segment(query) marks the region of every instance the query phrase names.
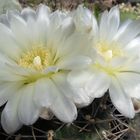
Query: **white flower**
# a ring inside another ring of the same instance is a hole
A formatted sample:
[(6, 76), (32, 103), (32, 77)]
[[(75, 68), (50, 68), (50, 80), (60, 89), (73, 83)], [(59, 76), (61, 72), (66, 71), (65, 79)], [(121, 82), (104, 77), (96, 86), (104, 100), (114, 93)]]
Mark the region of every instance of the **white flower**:
[(75, 27), (72, 18), (66, 16), (66, 14), (58, 11), (51, 13), (48, 7), (41, 5), (36, 12), (32, 9), (28, 8), (23, 9), (21, 13), (16, 11), (12, 11), (0, 17), (0, 66), (1, 64), (0, 73), (0, 106), (6, 103), (6, 105), (2, 113), (1, 120), (2, 125), (4, 129), (7, 133), (11, 133), (15, 131), (20, 128), (24, 124), (29, 125), (34, 123), (42, 112), (42, 109), (47, 108), (57, 117), (64, 122), (71, 122), (76, 118), (77, 114), (77, 110), (75, 104), (83, 105), (87, 103), (89, 99), (85, 94), (78, 94), (73, 92), (66, 81), (66, 77), (68, 72), (74, 69), (79, 69), (83, 68), (91, 62), (91, 59), (85, 56), (79, 55), (83, 51), (82, 46), (85, 46), (86, 42), (85, 43), (84, 38), (75, 32)]
[[(92, 59), (92, 64), (88, 68), (81, 71), (74, 71), (69, 74), (68, 79), (71, 84), (77, 91), (82, 89), (91, 99), (98, 98), (104, 95), (105, 92), (109, 89), (110, 98), (115, 106), (121, 113), (127, 117), (133, 118), (135, 114), (134, 109), (131, 98), (140, 98), (140, 64), (139, 60), (137, 56), (140, 51), (140, 36), (137, 35), (140, 33), (140, 21), (133, 21), (129, 20), (120, 25), (120, 16), (119, 11), (117, 6), (112, 8), (109, 12), (105, 11), (102, 15), (100, 20), (98, 24), (93, 15), (91, 19), (94, 19), (94, 22), (92, 22), (92, 29), (89, 33), (89, 37), (92, 41), (91, 49), (89, 55)], [(96, 54), (92, 54), (92, 49), (96, 49)], [(81, 17), (80, 21), (82, 22), (85, 19)], [(85, 14), (89, 14), (86, 8)], [(81, 16), (80, 12), (79, 14), (80, 18)], [(87, 28), (86, 24), (84, 28)], [(83, 16), (86, 17), (86, 15)], [(85, 20), (83, 23), (84, 24)]]

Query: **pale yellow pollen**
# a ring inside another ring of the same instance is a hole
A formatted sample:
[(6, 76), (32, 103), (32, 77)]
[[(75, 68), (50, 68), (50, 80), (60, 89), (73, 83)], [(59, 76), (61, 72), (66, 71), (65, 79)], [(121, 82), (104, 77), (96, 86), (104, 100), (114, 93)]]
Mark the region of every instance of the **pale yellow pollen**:
[(116, 42), (110, 43), (106, 41), (101, 41), (97, 43), (96, 47), (97, 51), (102, 57), (105, 61), (106, 62), (106, 66), (103, 65), (98, 62), (95, 63), (94, 66), (95, 67), (100, 70), (104, 71), (108, 74), (112, 76), (121, 71), (122, 70), (124, 69), (121, 67), (114, 67), (110, 65), (111, 60), (113, 60), (113, 58), (117, 58), (122, 57), (124, 56), (124, 52), (123, 51), (119, 46), (119, 44), (115, 43)]
[(112, 50), (107, 50), (109, 51), (104, 52), (104, 57), (108, 60), (112, 59), (113, 55)]
[(51, 55), (50, 51), (45, 48), (41, 47), (35, 47), (23, 54), (18, 62), (19, 65), (25, 68), (33, 68), (37, 70), (41, 70), (44, 69), (44, 68), (49, 66), (51, 62)]
[(125, 56), (124, 55), (123, 51), (119, 47), (117, 43), (109, 43), (105, 41), (100, 41), (102, 42), (97, 43), (96, 48), (98, 53), (103, 57), (105, 61), (110, 61), (113, 59), (111, 58), (117, 57)]
[(41, 59), (40, 56), (36, 56), (33, 60), (33, 64), (34, 66), (38, 66), (42, 65)]

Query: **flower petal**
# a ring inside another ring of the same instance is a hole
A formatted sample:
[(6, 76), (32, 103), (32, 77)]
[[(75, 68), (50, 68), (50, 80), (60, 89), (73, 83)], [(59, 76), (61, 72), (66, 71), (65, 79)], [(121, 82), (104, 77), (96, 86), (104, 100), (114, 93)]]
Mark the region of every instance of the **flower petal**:
[(24, 86), (23, 89), (22, 88), (19, 94), (21, 94), (20, 102), (18, 106), (18, 115), (20, 120), (23, 124), (30, 125), (34, 123), (39, 117), (39, 109), (35, 105), (33, 101), (34, 87), (33, 85), (26, 85), (28, 86)]
[(38, 8), (36, 14), (37, 12), (37, 18), (39, 18), (39, 20), (48, 20), (48, 16), (50, 15), (50, 8), (49, 7), (42, 4), (40, 4)]
[(94, 16), (90, 10), (86, 8), (82, 5), (79, 5), (77, 9), (76, 11), (75, 9), (75, 11), (71, 13), (71, 15), (73, 18), (75, 22), (76, 27), (76, 31), (77, 30), (83, 33), (90, 33), (91, 29), (96, 35), (98, 32), (98, 27), (96, 18)]
[(27, 49), (29, 45), (31, 38), (30, 34), (29, 33), (30, 29), (27, 28), (27, 24), (25, 20), (21, 17), (18, 15), (12, 15), (10, 22), (10, 28), (12, 31), (15, 37), (15, 39), (18, 43), (20, 48), (24, 49), (25, 51), (25, 47)]
[(64, 69), (68, 70), (79, 69), (87, 67), (91, 62), (91, 59), (89, 57), (83, 56), (67, 56), (63, 57), (63, 58), (59, 60), (58, 67), (59, 65), (60, 69)]
[(17, 130), (21, 128), (22, 124), (19, 119), (17, 114), (17, 110), (19, 102), (20, 94), (15, 94), (7, 103), (2, 113), (1, 118), (1, 123), (4, 130), (8, 133), (13, 133)]
[(132, 55), (138, 55), (139, 57), (140, 47), (139, 46), (140, 42), (140, 38), (138, 35), (138, 37), (132, 40), (125, 46), (124, 50), (130, 55), (134, 54)]
[(62, 37), (66, 38), (70, 36), (74, 31), (75, 29), (75, 25), (73, 19), (71, 17), (67, 17), (67, 19), (66, 17), (60, 25), (60, 31), (61, 31), (63, 36)]
[(40, 40), (44, 41), (44, 39), (45, 41), (47, 37), (46, 37), (48, 33), (49, 35), (51, 31), (49, 31), (50, 29), (50, 25), (51, 27), (50, 22), (50, 8), (42, 4), (40, 4), (38, 8), (36, 13), (37, 15), (36, 24), (35, 22), (36, 26), (35, 28), (37, 29), (37, 34), (40, 34), (38, 36)]
[(101, 39), (104, 39), (102, 40), (106, 39), (108, 32), (108, 28), (106, 20), (108, 19), (108, 11), (105, 11), (102, 15), (100, 21), (99, 30)]
[[(108, 38), (111, 39), (112, 39), (118, 30), (118, 29), (120, 22), (120, 15), (118, 6), (116, 6), (112, 8), (111, 9), (109, 12), (108, 19), (107, 23), (108, 21), (108, 27), (109, 31)], [(105, 26), (104, 28), (106, 28)]]
[[(89, 51), (91, 51), (91, 49), (92, 43), (90, 39), (89, 41), (89, 37), (88, 35), (84, 35), (77, 32), (74, 32), (72, 35), (65, 40), (63, 42), (60, 38), (60, 40), (59, 44), (55, 44), (56, 48), (57, 46), (57, 51), (59, 52), (57, 52), (60, 57), (73, 55), (76, 56), (79, 54), (79, 55), (83, 55), (88, 56), (89, 54), (88, 50)], [(57, 37), (58, 39), (59, 34)]]
[(54, 101), (55, 101), (57, 97), (57, 95), (51, 93), (53, 93), (53, 85), (52, 81), (48, 78), (43, 78), (45, 79), (41, 79), (36, 82), (35, 89), (34, 98), (33, 96), (36, 105), (39, 107), (45, 107), (47, 108), (52, 105)]
[(63, 20), (68, 16), (66, 16), (67, 14), (61, 11), (58, 10), (50, 14), (50, 20), (52, 24), (51, 23), (51, 28), (54, 29), (58, 29)]
[(103, 96), (108, 89), (110, 84), (110, 78), (104, 73), (100, 71), (99, 72), (95, 71), (94, 71), (90, 79), (87, 83), (85, 89), (88, 93), (89, 96), (93, 98), (98, 98), (102, 96)]
[[(50, 109), (54, 114), (59, 119), (64, 122), (71, 122), (76, 119), (77, 111), (75, 106), (71, 101), (67, 99), (59, 89), (58, 87), (57, 89), (57, 83), (54, 78), (53, 80), (55, 82), (53, 82), (50, 80), (48, 80), (48, 83), (46, 79), (42, 79), (37, 85), (36, 87), (36, 97), (34, 98), (37, 104), (39, 100), (39, 102), (42, 106), (47, 108), (49, 107)], [(41, 94), (37, 95), (39, 93), (43, 94), (41, 95), (43, 96), (39, 97), (40, 95)]]
[(0, 50), (1, 52), (7, 55), (11, 58), (15, 60), (17, 58), (18, 58), (21, 51), (21, 47), (20, 49), (14, 39), (14, 36), (10, 29), (6, 26), (4, 24), (0, 23), (0, 32), (1, 30), (0, 39), (0, 45), (1, 43)]
[(118, 80), (114, 79), (113, 78), (109, 89), (110, 95), (110, 97), (114, 105), (120, 113), (121, 113), (125, 116), (131, 118), (133, 118), (135, 114), (135, 113), (132, 101), (130, 97), (125, 93), (124, 89), (121, 84), (120, 84)]
[[(91, 70), (87, 69), (89, 70), (78, 71), (74, 71), (70, 72), (70, 74), (68, 76), (68, 81), (71, 85), (76, 91), (77, 92), (81, 95), (81, 99), (83, 96), (87, 102), (87, 104), (91, 102), (94, 98), (98, 98), (102, 96), (103, 96), (103, 95), (107, 90), (109, 88), (110, 80), (108, 77), (108, 76), (101, 72), (102, 73), (95, 72)], [(87, 98), (88, 97), (90, 98)]]
[(128, 21), (121, 26), (118, 31), (115, 37), (114, 36), (114, 40), (115, 40), (121, 43), (123, 48), (124, 45), (126, 45), (140, 33), (140, 20), (136, 20), (136, 21), (131, 22), (133, 21)]
[[(57, 117), (62, 121), (67, 123), (71, 123), (72, 122), (76, 119), (77, 115), (77, 110), (75, 105), (70, 100), (63, 96), (58, 96), (58, 97), (54, 102), (50, 108), (55, 115)], [(58, 91), (57, 92), (57, 88), (55, 92), (56, 95)], [(61, 94), (59, 93), (58, 93), (59, 95)]]
[[(69, 78), (67, 79), (67, 73), (60, 73), (53, 76), (53, 78), (57, 82), (57, 86), (62, 93), (62, 94), (68, 98), (76, 104), (76, 106), (80, 107), (87, 106), (90, 102), (91, 100), (90, 99), (82, 88), (77, 87), (73, 82), (74, 81), (72, 81), (68, 82), (68, 80), (71, 80), (71, 77), (69, 77), (70, 75), (68, 76)], [(77, 74), (76, 77), (73, 78), (77, 78)], [(74, 85), (74, 86), (72, 85), (73, 83)], [(71, 82), (71, 86), (70, 83), (70, 82)]]
[(0, 22), (7, 26), (8, 28), (10, 26), (9, 23), (7, 15), (3, 14), (1, 15), (0, 16)]
[(7, 81), (6, 83), (4, 82), (3, 81), (0, 85), (0, 90), (1, 88), (0, 93), (0, 106), (2, 106), (5, 102), (6, 104), (7, 100), (10, 100), (14, 95), (19, 87), (20, 86), (16, 83), (11, 83), (10, 85)]
[(21, 16), (27, 21), (32, 19), (33, 20), (37, 19), (36, 18), (36, 14), (34, 10), (29, 7), (25, 8), (24, 8), (21, 13)]
[(140, 74), (132, 72), (124, 72), (117, 75), (117, 76), (120, 82), (124, 89), (126, 94), (130, 97), (131, 97), (135, 98), (140, 99)]

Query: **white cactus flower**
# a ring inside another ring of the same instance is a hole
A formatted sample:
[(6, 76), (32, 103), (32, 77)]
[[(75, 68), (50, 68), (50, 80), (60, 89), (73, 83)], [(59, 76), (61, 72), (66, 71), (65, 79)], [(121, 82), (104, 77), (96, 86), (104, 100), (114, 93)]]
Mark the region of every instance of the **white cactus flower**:
[(16, 11), (12, 11), (0, 17), (0, 63), (1, 67), (0, 72), (0, 106), (6, 103), (1, 118), (1, 122), (4, 129), (7, 133), (12, 133), (19, 129), (23, 124), (28, 125), (33, 124), (38, 118), (41, 112), (41, 109), (48, 108), (57, 117), (62, 121), (67, 123), (71, 122), (76, 119), (77, 113), (76, 104), (82, 105), (87, 103), (89, 99), (85, 94), (78, 94), (73, 92), (66, 81), (66, 77), (69, 71), (76, 69), (81, 69), (85, 67), (90, 64), (91, 60), (87, 57), (82, 55), (83, 50), (81, 47), (88, 43), (84, 41), (84, 37), (75, 32), (75, 26), (73, 21), (71, 17), (66, 16), (66, 14), (59, 11), (51, 13), (47, 6), (42, 5), (35, 11), (30, 8), (26, 8), (21, 11), (21, 13)]
[[(91, 24), (89, 24), (92, 28), (89, 33), (88, 32), (90, 41), (92, 41), (92, 45), (90, 44), (91, 49), (89, 55), (92, 60), (92, 64), (88, 68), (81, 71), (73, 71), (68, 75), (68, 80), (74, 88), (80, 91), (82, 89), (91, 99), (98, 98), (104, 95), (104, 94), (109, 88), (110, 97), (114, 105), (118, 110), (122, 114), (127, 117), (133, 118), (135, 114), (133, 104), (131, 99), (136, 98), (140, 99), (140, 62), (138, 58), (138, 54), (140, 51), (140, 36), (137, 35), (140, 33), (140, 21), (133, 21), (129, 20), (120, 25), (120, 15), (119, 10), (117, 6), (114, 6), (109, 12), (105, 11), (101, 16), (99, 23), (96, 21), (94, 16), (91, 17), (91, 13), (85, 8), (83, 8), (85, 14), (82, 18), (80, 12), (79, 15), (80, 25), (85, 23), (85, 27), (82, 25), (86, 30), (87, 25), (84, 17), (90, 17), (88, 21), (91, 21)], [(96, 54), (92, 53), (92, 49), (96, 50)], [(78, 16), (78, 10), (74, 13)], [(78, 26), (79, 21), (76, 25)]]

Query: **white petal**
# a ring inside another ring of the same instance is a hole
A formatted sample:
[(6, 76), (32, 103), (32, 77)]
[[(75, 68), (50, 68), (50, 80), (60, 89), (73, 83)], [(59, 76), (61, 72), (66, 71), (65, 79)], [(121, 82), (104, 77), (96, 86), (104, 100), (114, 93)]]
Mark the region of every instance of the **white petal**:
[(110, 63), (110, 66), (113, 68), (117, 68), (115, 69), (120, 68), (123, 66), (125, 67), (126, 66), (127, 67), (129, 60), (127, 57), (116, 57), (118, 58), (114, 58)]
[(19, 102), (20, 95), (19, 94), (15, 94), (11, 100), (9, 100), (4, 109), (2, 113), (1, 119), (1, 123), (4, 130), (8, 133), (13, 133), (19, 129), (21, 128), (22, 124), (19, 119), (17, 114), (17, 110)]
[(33, 85), (27, 85), (27, 86), (25, 85), (21, 90), (19, 94), (21, 94), (20, 102), (18, 106), (18, 115), (20, 120), (23, 124), (30, 125), (32, 124), (38, 119), (39, 115), (39, 111), (37, 107), (35, 105), (33, 101), (34, 87)]
[(79, 31), (86, 33), (89, 33), (92, 29), (94, 33), (97, 34), (98, 28), (97, 22), (96, 19), (91, 11), (84, 7), (82, 6), (84, 5), (79, 5), (77, 9), (76, 11), (75, 9), (75, 11), (71, 13), (76, 25), (76, 29)]
[[(20, 79), (18, 80), (23, 80), (24, 79), (25, 80), (29, 75), (31, 77), (33, 75), (37, 75), (38, 73), (36, 70), (32, 69), (30, 69), (24, 68), (16, 64), (10, 64), (12, 63), (8, 64), (6, 63), (1, 69), (1, 74), (2, 72), (10, 75), (11, 75), (11, 77), (14, 77), (14, 75), (16, 79), (16, 77)], [(11, 81), (13, 80), (9, 78), (9, 80), (7, 81)], [(7, 78), (3, 76), (4, 79), (8, 79), (8, 78)]]
[(47, 20), (45, 18), (49, 19), (48, 18), (48, 17), (50, 13), (50, 8), (49, 7), (42, 4), (40, 4), (37, 10), (37, 16), (39, 19), (39, 20), (43, 19), (41, 20)]
[(83, 89), (85, 85), (90, 79), (91, 81), (91, 79), (93, 72), (93, 71), (86, 69), (84, 70), (71, 71), (68, 75), (68, 79), (67, 77), (69, 83), (73, 86), (78, 88), (82, 88), (83, 86)]
[(120, 82), (124, 89), (126, 94), (130, 97), (136, 98), (140, 99), (140, 74), (132, 72), (124, 72), (117, 75), (117, 76)]
[(20, 11), (19, 11), (15, 9), (16, 10), (7, 11), (6, 15), (8, 19), (8, 21), (11, 21), (11, 18), (14, 16), (20, 16)]
[(51, 25), (52, 30), (53, 29), (57, 29), (65, 18), (66, 18), (66, 14), (65, 13), (58, 10), (56, 11), (51, 13), (50, 16), (50, 20), (52, 24)]
[(106, 38), (108, 34), (108, 29), (107, 22), (106, 22), (108, 18), (108, 11), (106, 11), (102, 14), (101, 18), (100, 23), (99, 29), (100, 27), (99, 31), (100, 29), (100, 36), (102, 39), (106, 39)]
[(87, 35), (79, 34), (78, 32), (74, 32), (72, 35), (65, 40), (64, 41), (60, 40), (59, 44), (55, 44), (57, 48), (56, 48), (58, 52), (57, 52), (59, 56), (67, 56), (72, 55), (77, 56), (78, 54), (83, 55), (81, 54), (88, 56), (89, 56), (89, 51), (88, 53), (89, 49), (91, 52), (91, 47), (92, 43), (90, 39), (89, 41), (89, 36)]
[(22, 17), (27, 21), (33, 19), (31, 20), (35, 20), (36, 16), (36, 14), (34, 10), (29, 7), (25, 8), (24, 8), (21, 13)]
[[(109, 89), (110, 79), (107, 77), (108, 76), (103, 73), (94, 72), (93, 70), (85, 70), (81, 71), (75, 71), (71, 72), (68, 76), (68, 80), (71, 85), (79, 94), (84, 94), (80, 96), (82, 97), (81, 98), (85, 96), (86, 97), (85, 100), (87, 100), (87, 104), (95, 98), (99, 98), (99, 97), (103, 96), (103, 94), (107, 91), (108, 87)], [(87, 97), (87, 96), (90, 98), (89, 100)]]
[(22, 17), (26, 20), (27, 24), (27, 28), (28, 30), (27, 33), (28, 31), (28, 36), (31, 41), (32, 44), (29, 46), (33, 47), (32, 46), (33, 43), (38, 42), (39, 42), (40, 36), (39, 38), (40, 33), (39, 35), (38, 32), (39, 26), (38, 29), (36, 25), (38, 25), (37, 22), (37, 17), (36, 12), (32, 9), (28, 7), (29, 8), (24, 8), (21, 13)]
[(37, 12), (37, 19), (35, 25), (36, 23), (36, 27), (35, 28), (39, 31), (37, 31), (39, 35), (39, 38), (43, 40), (46, 40), (47, 36), (46, 38), (47, 34), (49, 34), (50, 25), (50, 21), (49, 17), (50, 15), (50, 11), (49, 7), (46, 6), (42, 4), (40, 4), (38, 8), (36, 14)]
[(130, 25), (132, 22), (132, 20), (125, 20), (127, 21), (123, 22), (121, 26), (120, 26), (118, 31), (114, 38), (115, 39), (117, 40), (121, 34), (123, 34), (127, 29), (129, 25), (130, 27)]
[(100, 71), (99, 72), (95, 71), (93, 71), (93, 73), (90, 79), (87, 83), (85, 89), (88, 93), (90, 97), (95, 98), (99, 98), (99, 97), (103, 96), (108, 89), (110, 84), (110, 78), (104, 73)]
[(91, 62), (91, 59), (85, 56), (65, 56), (63, 57), (59, 60), (58, 67), (60, 67), (60, 69), (72, 70), (73, 69), (79, 69), (87, 67)]
[(75, 25), (73, 19), (71, 17), (67, 17), (69, 18), (64, 19), (60, 26), (60, 30), (62, 33), (62, 37), (68, 38), (66, 37), (68, 37), (73, 33), (75, 29)]
[[(67, 99), (59, 89), (59, 88), (55, 87), (57, 86), (57, 83), (54, 78), (53, 80), (54, 82), (53, 83), (50, 79), (49, 82), (46, 82), (48, 81), (41, 79), (41, 85), (39, 81), (38, 84), (38, 86), (36, 86), (36, 96), (35, 98), (36, 102), (39, 101), (42, 106), (47, 108), (49, 107), (50, 109), (54, 114), (59, 119), (64, 122), (71, 122), (76, 119), (77, 111), (75, 106), (71, 101)], [(42, 97), (39, 97), (40, 96), (40, 93), (42, 93)], [(39, 94), (38, 96), (37, 95), (38, 94)], [(38, 97), (38, 99), (36, 98)], [(43, 98), (44, 96), (44, 100)], [(48, 86), (45, 86), (46, 85)]]
[(65, 93), (66, 93), (70, 94), (65, 96), (69, 96), (70, 99), (73, 100), (77, 107), (79, 108), (87, 106), (92, 102), (94, 98), (89, 97), (84, 88), (82, 87), (83, 88), (79, 87), (75, 87), (71, 86), (71, 88), (73, 91), (72, 92), (68, 92), (66, 88)]
[[(84, 22), (85, 26), (90, 25), (91, 25), (91, 21), (93, 20), (91, 20), (93, 15), (90, 10), (86, 8), (82, 5), (79, 5), (73, 16), (75, 17), (78, 22), (83, 22)], [(79, 18), (79, 21), (78, 20)]]
[(19, 75), (12, 75), (12, 73), (6, 70), (5, 71), (1, 71), (0, 74), (0, 80), (4, 82), (14, 82), (21, 81), (24, 79)]
[(0, 22), (7, 26), (8, 28), (10, 26), (9, 23), (8, 19), (6, 14), (2, 14), (0, 17)]
[[(19, 43), (19, 47), (25, 50), (25, 49), (26, 48), (26, 50), (29, 45), (30, 39), (31, 41), (30, 37), (31, 39), (29, 32), (30, 29), (27, 28), (27, 24), (23, 18), (18, 15), (13, 15), (10, 21), (10, 27), (15, 36), (16, 41)], [(24, 49), (23, 47), (24, 47), (25, 47)]]
[(127, 65), (125, 67), (127, 68), (123, 71), (126, 72), (131, 72), (138, 73), (139, 75), (140, 71), (140, 58), (138, 57), (134, 57), (130, 58), (127, 62), (126, 60), (127, 64), (126, 62)]
[(0, 106), (2, 106), (5, 102), (6, 104), (7, 100), (10, 100), (14, 95), (19, 87), (19, 85), (18, 84), (13, 82), (14, 83), (10, 83), (6, 82), (7, 83), (2, 82), (1, 84), (0, 82), (0, 90), (1, 88), (0, 93)]
[[(61, 74), (57, 74), (53, 76), (53, 80), (54, 78), (57, 83), (58, 87), (63, 94), (65, 96), (75, 103), (76, 105), (76, 106), (80, 107), (87, 106), (90, 102), (91, 100), (90, 99), (84, 91), (85, 90), (83, 90), (75, 85), (73, 82), (73, 81), (68, 82), (67, 79), (67, 73), (59, 73)], [(71, 73), (68, 77), (69, 77), (68, 80), (69, 80), (72, 78), (70, 77)], [(77, 74), (76, 77), (73, 78), (77, 78)]]
[(135, 55), (139, 55), (140, 49), (140, 45), (139, 47), (140, 43), (140, 38), (138, 35), (138, 37), (130, 41), (127, 45), (127, 47), (126, 45), (124, 49), (129, 55), (133, 55), (131, 54)]
[(50, 108), (57, 118), (64, 122), (69, 123), (70, 123), (76, 119), (77, 115), (77, 110), (75, 105), (68, 99), (63, 96), (60, 96), (61, 93), (58, 93), (57, 89), (56, 88), (56, 93), (54, 94), (59, 94), (58, 98), (56, 99)]
[(95, 41), (98, 37), (99, 35), (99, 31), (98, 27), (99, 29), (97, 21), (95, 16), (93, 14), (92, 19), (92, 33), (90, 34), (94, 33), (93, 34)]
[(108, 22), (107, 20), (108, 24), (108, 28), (109, 30), (108, 29), (109, 34), (108, 35), (109, 37), (107, 38), (112, 39), (113, 38), (117, 31), (120, 23), (120, 15), (118, 6), (116, 6), (112, 8), (111, 9), (108, 16)]
[(52, 81), (48, 78), (43, 78), (45, 79), (41, 79), (36, 82), (35, 89), (34, 98), (35, 104), (39, 106), (40, 107), (47, 107), (47, 108), (53, 104), (53, 103), (56, 99), (58, 95), (52, 94), (53, 93), (54, 93), (53, 85)]
[(11, 59), (5, 54), (4, 55), (1, 51), (0, 56), (0, 64), (1, 66), (7, 64), (11, 64), (16, 63)]
[(59, 89), (57, 86), (59, 86), (56, 81), (54, 81), (55, 83), (52, 88), (54, 89), (54, 93), (52, 94), (57, 95), (57, 97), (55, 101), (53, 103), (50, 108), (55, 115), (59, 119), (64, 122), (69, 123), (70, 123), (76, 119), (77, 115), (77, 111), (76, 107), (72, 101), (70, 101), (67, 97), (66, 98), (63, 94)]
[(37, 73), (37, 72), (31, 69), (25, 69), (17, 65), (9, 64), (3, 64), (5, 65), (1, 65), (0, 74), (0, 80), (4, 82), (4, 81), (7, 82), (12, 82), (10, 81), (14, 82), (18, 81), (19, 83), (20, 84), (24, 82), (28, 77), (28, 76), (31, 77), (32, 75), (36, 75)]
[(14, 39), (14, 36), (9, 28), (1, 23), (0, 24), (0, 32), (1, 30), (0, 39), (0, 45), (1, 43), (0, 50), (1, 52), (7, 55), (11, 58), (14, 59), (18, 58), (19, 54), (20, 54), (21, 50), (16, 43)]
[(128, 21), (122, 25), (118, 31), (118, 32), (114, 38), (114, 40), (115, 40), (122, 44), (123, 45), (121, 46), (126, 45), (140, 33), (140, 21), (138, 20), (132, 22), (130, 21)]
[(110, 97), (114, 105), (120, 113), (121, 113), (125, 116), (131, 118), (133, 118), (135, 114), (133, 104), (131, 98), (128, 96), (127, 95), (124, 90), (124, 89), (120, 83), (116, 79), (112, 79), (112, 81), (111, 85), (109, 89), (110, 95)]

